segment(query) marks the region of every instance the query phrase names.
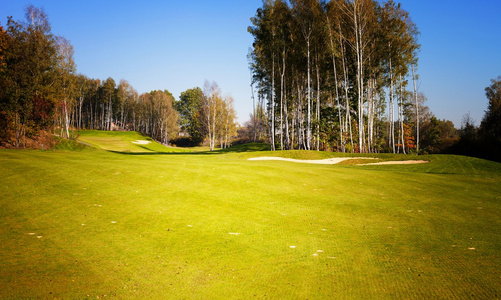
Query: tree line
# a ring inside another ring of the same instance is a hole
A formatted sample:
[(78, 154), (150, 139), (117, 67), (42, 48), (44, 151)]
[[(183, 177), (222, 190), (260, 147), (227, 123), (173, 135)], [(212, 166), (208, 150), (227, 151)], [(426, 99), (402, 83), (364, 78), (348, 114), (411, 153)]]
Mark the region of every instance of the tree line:
[[(261, 130), (266, 130), (273, 149), (329, 149), (346, 152), (400, 152), (419, 151), (422, 103), (426, 100), (417, 90), (417, 69), (419, 45), (417, 39), (419, 33), (408, 12), (391, 0), (380, 3), (374, 0), (334, 0), (327, 2), (320, 0), (265, 0), (252, 19), (248, 31), (255, 37), (249, 56), (253, 85), (258, 90), (251, 121), (255, 137), (262, 134)], [(267, 126), (261, 124), (263, 110), (266, 114)]]
[[(485, 91), (490, 104), (479, 128), (467, 115), (458, 131), (451, 121), (437, 119), (425, 105), (426, 97), (417, 91), (418, 30), (406, 11), (392, 1), (380, 3), (372, 0), (335, 0), (327, 2), (315, 0), (265, 0), (252, 19), (248, 30), (255, 38), (248, 55), (251, 78), (251, 93), (254, 107), (250, 119), (238, 134), (245, 141), (269, 141), (274, 149), (312, 149), (350, 152), (455, 153), (498, 159), (501, 152), (500, 115), (501, 78), (497, 78)], [(22, 22), (9, 18), (5, 29), (0, 25), (0, 147), (37, 147), (36, 141), (46, 135), (70, 138), (74, 129), (121, 130), (139, 131), (163, 143), (190, 146), (206, 143), (212, 150), (217, 146), (224, 148), (230, 146), (237, 133), (236, 116), (232, 96), (224, 94), (215, 82), (206, 82), (202, 88), (196, 87), (182, 92), (178, 102), (168, 90), (158, 90), (140, 94), (125, 80), (93, 79), (76, 72), (73, 46), (64, 37), (53, 35), (45, 10), (29, 6)]]
[(247, 139), (253, 141), (264, 140), (270, 142), (272, 149), (310, 149), (349, 152), (438, 153), (464, 154), (501, 161), (501, 77), (494, 79), (486, 89), (489, 105), (480, 126), (476, 127), (470, 117), (466, 114), (460, 129), (456, 129), (451, 121), (437, 119), (425, 104), (427, 98), (418, 91), (418, 55), (420, 47), (418, 40), (419, 32), (409, 13), (393, 0), (382, 1), (370, 0), (263, 0), (263, 4), (252, 18), (248, 31), (255, 39), (247, 57), (252, 81), (251, 86), (253, 112), (242, 130)]
[(207, 141), (212, 151), (217, 144), (221, 147), (228, 147), (236, 134), (236, 116), (231, 95), (223, 97), (220, 89), (216, 83), (206, 83), (205, 89), (195, 88), (183, 92), (178, 102), (168, 90), (158, 90), (140, 94), (125, 80), (120, 80), (118, 84), (110, 77), (105, 80), (93, 79), (77, 73), (73, 47), (67, 39), (53, 34), (45, 10), (30, 5), (26, 10), (24, 21), (15, 21), (9, 16), (6, 29), (0, 25), (0, 127), (5, 129), (0, 132), (0, 144), (4, 146), (25, 147), (48, 131), (63, 138), (70, 138), (72, 129), (116, 130), (134, 130), (149, 136), (166, 145), (184, 133), (192, 146)]

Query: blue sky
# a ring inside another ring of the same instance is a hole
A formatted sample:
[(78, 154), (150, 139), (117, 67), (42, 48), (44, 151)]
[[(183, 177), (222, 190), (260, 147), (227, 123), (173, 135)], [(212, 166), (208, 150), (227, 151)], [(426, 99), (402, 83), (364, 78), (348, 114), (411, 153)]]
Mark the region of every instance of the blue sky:
[[(78, 72), (93, 78), (105, 79), (110, 76), (117, 82), (124, 78), (141, 93), (157, 89), (168, 89), (177, 99), (182, 91), (197, 86), (202, 87), (205, 80), (216, 81), (224, 92), (234, 97), (240, 123), (247, 120), (252, 108), (249, 71), (246, 57), (253, 38), (246, 30), (251, 18), (262, 4), (261, 0), (186, 1), (182, 0), (148, 1), (113, 1), (0, 0), (0, 23), (5, 26), (8, 15), (17, 20), (23, 19), (24, 7), (30, 4), (44, 8), (49, 17), (54, 34), (66, 37), (74, 47)], [(427, 104), (438, 118), (451, 120), (459, 127), (463, 116), (469, 112), (478, 126), (487, 106), (484, 90), (491, 80), (501, 74), (501, 0), (467, 0), (401, 0), (402, 7), (408, 11), (421, 32), (419, 41), (422, 45), (418, 72), (420, 76), (419, 88), (428, 98)]]
[(409, 12), (413, 20), (417, 25), (421, 33), (419, 40), (421, 47), (419, 58), (420, 89), (428, 98), (428, 105), (432, 111), (438, 118), (452, 120), (458, 128), (463, 117), (468, 111), (478, 126), (486, 110), (488, 101), (485, 95), (485, 88), (490, 84), (490, 80), (501, 76), (501, 0), (480, 0), (476, 1), (456, 0), (401, 0), (402, 7)]

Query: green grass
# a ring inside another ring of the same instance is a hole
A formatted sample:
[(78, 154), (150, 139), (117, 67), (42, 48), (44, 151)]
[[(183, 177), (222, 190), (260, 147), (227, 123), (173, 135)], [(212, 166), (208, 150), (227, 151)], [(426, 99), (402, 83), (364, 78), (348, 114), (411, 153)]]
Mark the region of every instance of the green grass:
[[(307, 159), (341, 155), (314, 151), (254, 152), (266, 146), (255, 145), (239, 146), (233, 151), (170, 153), (144, 155), (125, 150), (119, 153), (99, 150), (51, 152), (0, 150), (0, 298), (94, 298), (98, 297), (172, 299), (246, 299), (250, 298), (287, 299), (387, 299), (472, 298), (495, 299), (501, 297), (501, 219), (501, 164), (467, 157), (434, 155), (426, 157), (428, 164), (390, 166), (312, 165), (278, 161), (247, 161), (248, 157), (277, 155)], [(124, 149), (120, 142), (99, 141), (110, 150)], [(404, 159), (408, 156), (379, 155), (380, 159)], [(96, 141), (93, 133), (80, 137)], [(129, 139), (122, 132), (117, 140)]]
[[(183, 152), (187, 152), (191, 151), (181, 148), (171, 147), (167, 147), (157, 142), (152, 139), (137, 132), (103, 131), (91, 130), (86, 131), (77, 131), (78, 138), (82, 143), (105, 150), (120, 152), (143, 153), (160, 153)], [(148, 144), (137, 144), (136, 141), (148, 141)]]
[(55, 137), (56, 141), (56, 143), (53, 149), (49, 149), (49, 150), (62, 151), (84, 151), (93, 150), (91, 146), (87, 144), (76, 141), (78, 140), (70, 139), (65, 139), (57, 137)]

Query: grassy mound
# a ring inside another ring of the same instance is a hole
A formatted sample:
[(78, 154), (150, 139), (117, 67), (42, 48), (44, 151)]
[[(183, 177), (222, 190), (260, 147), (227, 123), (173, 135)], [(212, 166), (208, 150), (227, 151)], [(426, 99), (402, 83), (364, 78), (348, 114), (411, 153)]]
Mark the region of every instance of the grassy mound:
[(132, 131), (128, 132), (110, 131), (84, 130), (86, 131), (78, 131), (79, 139), (81, 142), (100, 149), (111, 151), (131, 153), (160, 153), (183, 152), (190, 151), (182, 148), (167, 147), (157, 142), (152, 139), (137, 132)]
[[(259, 145), (240, 146), (234, 151), (167, 153), (160, 155), (127, 155), (106, 151), (63, 151), (55, 152), (0, 150), (0, 244), (0, 298), (94, 298), (99, 297), (171, 299), (324, 298), (415, 298), (477, 298), (494, 299), (500, 297), (501, 231), (501, 164), (458, 156), (429, 156), (430, 164), (393, 166), (313, 165), (274, 161), (248, 161), (247, 156), (257, 155), (270, 156), (268, 152), (254, 152)], [(334, 155), (308, 152), (285, 152), (281, 154), (306, 158)]]

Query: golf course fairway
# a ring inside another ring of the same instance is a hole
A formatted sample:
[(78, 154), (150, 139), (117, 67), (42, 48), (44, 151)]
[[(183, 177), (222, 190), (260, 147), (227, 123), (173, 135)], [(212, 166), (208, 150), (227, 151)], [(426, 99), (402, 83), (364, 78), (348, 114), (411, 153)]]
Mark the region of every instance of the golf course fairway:
[(191, 299), (500, 299), (501, 292), (501, 164), (469, 157), (444, 155), (412, 156), (382, 154), (362, 156), (390, 160), (423, 159), (430, 163), (406, 165), (357, 165), (367, 162), (361, 159), (333, 165), (307, 164), (284, 161), (247, 160), (252, 157), (273, 156), (301, 159), (322, 159), (334, 157), (361, 156), (311, 151), (253, 151), (264, 147), (255, 144), (239, 146), (226, 151), (202, 152), (166, 148), (162, 146), (124, 143), (141, 139), (135, 136), (122, 138), (117, 134), (117, 150), (105, 137), (81, 134), (82, 141), (93, 146), (77, 151), (28, 151), (0, 149), (0, 299), (46, 298), (75, 299), (92, 298)]

